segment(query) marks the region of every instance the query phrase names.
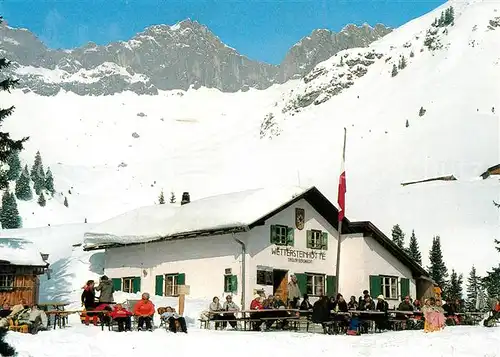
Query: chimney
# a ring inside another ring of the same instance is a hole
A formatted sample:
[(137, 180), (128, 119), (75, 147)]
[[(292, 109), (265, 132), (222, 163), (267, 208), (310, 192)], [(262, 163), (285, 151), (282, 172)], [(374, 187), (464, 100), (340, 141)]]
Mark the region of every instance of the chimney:
[(186, 203), (190, 203), (190, 196), (189, 192), (183, 192), (182, 196), (181, 205), (188, 204)]

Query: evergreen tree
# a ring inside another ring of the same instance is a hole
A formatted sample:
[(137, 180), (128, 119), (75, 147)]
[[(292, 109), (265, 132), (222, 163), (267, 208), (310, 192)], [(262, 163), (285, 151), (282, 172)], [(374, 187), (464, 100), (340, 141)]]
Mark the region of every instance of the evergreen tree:
[(161, 204), (165, 204), (165, 200), (163, 190), (162, 190), (160, 194), (158, 200), (160, 205)]
[(45, 207), (46, 203), (46, 200), (44, 196), (43, 192), (40, 192), (37, 203), (42, 207)]
[(169, 201), (171, 204), (176, 203), (176, 197), (174, 192), (171, 192), (170, 196), (170, 200)]
[(441, 289), (445, 290), (446, 281), (448, 277), (448, 272), (445, 264), (443, 258), (439, 236), (434, 236), (431, 249), (429, 253), (430, 266), (428, 268), (429, 273), (431, 278), (436, 282)]
[(27, 201), (32, 200), (33, 196), (30, 184), (30, 179), (27, 165), (26, 164), (24, 168), (16, 182), (15, 193), (16, 197), (20, 200)]
[[(28, 140), (28, 136), (20, 140), (13, 140), (7, 132), (0, 131), (0, 163), (6, 163), (10, 155), (15, 151), (21, 151), (23, 148), (23, 143)], [(14, 87), (19, 81), (11, 78), (2, 76), (3, 80), (0, 81), (0, 90), (10, 92), (10, 89)], [(8, 108), (0, 108), (0, 128), (5, 119), (12, 114), (15, 108), (13, 105)], [(8, 181), (7, 176), (0, 175), (0, 189), (4, 189), (8, 187)], [(3, 70), (11, 64), (6, 58), (0, 58), (0, 71)], [(2, 17), (0, 17), (0, 24), (2, 21)]]
[(467, 280), (467, 292), (466, 307), (468, 311), (472, 311), (476, 309), (481, 290), (481, 280), (479, 276), (477, 276), (476, 269), (473, 265), (472, 267)]
[(407, 118), (405, 126), (408, 128), (409, 126), (409, 122)]
[(405, 57), (403, 56), (402, 55), (399, 61), (399, 65), (398, 66), (400, 70), (401, 68), (401, 70), (405, 68), (407, 64), (406, 61)]
[(410, 239), (409, 246), (407, 251), (409, 256), (417, 263), (422, 266), (422, 261), (421, 254), (416, 236), (415, 235), (414, 230), (412, 230), (412, 233)]
[(53, 176), (51, 171), (49, 167), (48, 169), (45, 176), (44, 184), (43, 188), (44, 188), (53, 195), (55, 192), (53, 177)]
[(409, 58), (413, 58), (415, 56), (413, 51), (411, 51), (409, 56), (411, 57)]
[(422, 117), (426, 112), (426, 111), (422, 106), (419, 110), (419, 116)]
[(64, 206), (68, 207), (68, 201), (66, 196), (64, 199)]
[[(36, 152), (34, 163), (31, 169), (30, 176), (33, 181), (35, 185), (35, 190), (36, 192), (37, 188), (43, 189), (45, 184), (45, 174), (42, 160), (41, 155), (39, 151)], [(37, 194), (39, 193), (38, 191)]]
[(0, 222), (3, 229), (13, 229), (22, 227), (22, 221), (17, 207), (17, 203), (14, 195), (7, 190), (5, 190), (2, 199), (2, 207), (0, 215)]
[(392, 229), (392, 240), (399, 248), (404, 249), (404, 239), (405, 235), (398, 224), (396, 224)]
[(21, 164), (19, 157), (19, 151), (15, 150), (9, 156), (7, 160), (7, 164), (9, 165), (9, 169), (7, 172), (7, 179), (10, 180), (17, 180), (20, 174), (22, 169)]
[(463, 291), (462, 287), (463, 281), (463, 275), (461, 274), (457, 274), (455, 270), (453, 268), (452, 270), (447, 288), (445, 292), (445, 297), (454, 300), (458, 299), (462, 299)]
[(394, 77), (398, 74), (398, 70), (395, 63), (394, 65), (393, 63), (393, 66), (391, 76)]
[(486, 276), (482, 279), (482, 282), (489, 298), (497, 298), (500, 294), (500, 265), (492, 268), (492, 271), (487, 272)]

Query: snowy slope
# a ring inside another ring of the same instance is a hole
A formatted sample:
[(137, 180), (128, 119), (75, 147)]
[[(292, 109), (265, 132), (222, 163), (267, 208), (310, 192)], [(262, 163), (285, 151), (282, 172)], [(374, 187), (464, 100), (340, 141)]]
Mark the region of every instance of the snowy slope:
[[(447, 267), (466, 273), (474, 263), (481, 274), (499, 260), (493, 249), (493, 238), (500, 238), (499, 213), (491, 201), (500, 199), (499, 177), (483, 180), (478, 177), (486, 168), (500, 163), (499, 143), (500, 79), (500, 27), (494, 25), (500, 15), (500, 5), (493, 1), (449, 2), (432, 12), (401, 27), (368, 48), (347, 50), (318, 65), (304, 80), (296, 80), (261, 91), (253, 90), (228, 94), (209, 89), (163, 92), (156, 96), (140, 96), (130, 93), (104, 97), (83, 97), (63, 92), (52, 98), (18, 92), (0, 95), (2, 102), (17, 105), (16, 114), (8, 119), (5, 126), (15, 136), (32, 136), (21, 158), (30, 164), (37, 150), (41, 151), (45, 166), (50, 166), (54, 174), (57, 192), (63, 192), (42, 208), (31, 202), (20, 205), (26, 228), (66, 223), (99, 222), (126, 211), (154, 203), (161, 190), (174, 191), (179, 199), (183, 191), (190, 191), (192, 200), (216, 194), (278, 184), (317, 187), (335, 203), (344, 125), (348, 130), (346, 159), (347, 181), (347, 216), (353, 220), (370, 220), (389, 235), (392, 226), (398, 222), (409, 237), (413, 228), (420, 241), (425, 266), (432, 237), (440, 234)], [(455, 7), (455, 24), (436, 31), (442, 48), (431, 51), (424, 43), (432, 23), (450, 4)], [(320, 91), (318, 98), (324, 98), (335, 85), (351, 73), (353, 83), (319, 104), (312, 103), (290, 110), (283, 110), (299, 96)], [(270, 112), (281, 135), (260, 139), (261, 124)], [(402, 187), (401, 182), (454, 174), (458, 181), (441, 181)], [(390, 73), (403, 54), (408, 65), (392, 78)], [(366, 65), (354, 62), (368, 57), (373, 63)], [(68, 197), (69, 208), (62, 206), (63, 195)], [(419, 117), (421, 106), (427, 111)], [(381, 54), (372, 59), (370, 53)]]

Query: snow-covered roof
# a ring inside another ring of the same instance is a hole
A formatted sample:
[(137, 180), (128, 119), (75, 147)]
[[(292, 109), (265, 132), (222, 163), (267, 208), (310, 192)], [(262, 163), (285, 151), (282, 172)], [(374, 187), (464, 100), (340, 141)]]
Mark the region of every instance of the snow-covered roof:
[(0, 238), (0, 261), (6, 261), (13, 265), (26, 266), (45, 266), (48, 264), (43, 260), (40, 252), (33, 242), (22, 238)]
[(178, 235), (215, 230), (247, 227), (292, 200), (297, 196), (305, 193), (308, 189), (292, 186), (293, 187), (263, 188), (213, 196), (193, 201), (185, 205), (175, 206), (167, 204), (143, 207), (115, 217), (96, 226), (84, 235), (85, 247), (115, 244), (143, 243)]

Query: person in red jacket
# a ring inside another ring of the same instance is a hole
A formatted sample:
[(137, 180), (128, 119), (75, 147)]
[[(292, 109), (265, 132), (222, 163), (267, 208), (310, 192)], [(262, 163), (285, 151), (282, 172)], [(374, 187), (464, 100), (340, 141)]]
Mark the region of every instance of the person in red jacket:
[(149, 300), (150, 296), (147, 292), (142, 294), (142, 299), (137, 302), (134, 307), (133, 311), (133, 315), (138, 317), (138, 331), (142, 330), (145, 323), (147, 331), (152, 331), (152, 319), (155, 312), (155, 307), (153, 303)]
[(113, 310), (110, 314), (111, 318), (117, 322), (118, 326), (118, 330), (119, 332), (126, 331), (130, 331), (131, 329), (131, 319), (132, 313), (124, 308), (121, 304), (116, 304)]
[[(251, 302), (250, 307), (251, 310), (264, 310), (263, 303), (263, 298), (258, 293)], [(253, 320), (257, 320), (264, 317), (263, 312), (260, 312), (256, 313), (251, 313), (249, 317)], [(260, 331), (261, 326), (263, 322), (262, 319), (261, 321), (257, 321), (253, 323), (253, 330), (256, 331)]]

